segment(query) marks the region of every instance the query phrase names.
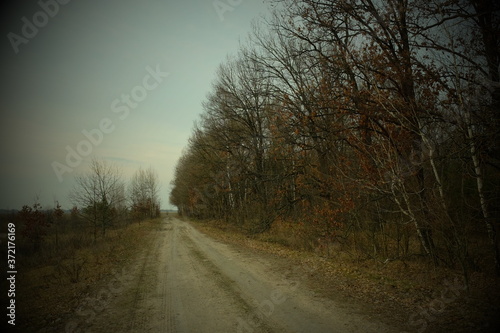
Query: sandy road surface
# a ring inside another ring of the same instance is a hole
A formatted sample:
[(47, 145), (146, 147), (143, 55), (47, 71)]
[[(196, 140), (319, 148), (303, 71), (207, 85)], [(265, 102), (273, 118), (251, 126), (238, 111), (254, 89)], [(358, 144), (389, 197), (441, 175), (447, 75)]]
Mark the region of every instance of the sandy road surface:
[(84, 300), (73, 318), (66, 326), (66, 332), (273, 332), (398, 332), (394, 328), (375, 322), (351, 306), (335, 303), (308, 290), (304, 282), (308, 274), (314, 273), (314, 268), (305, 265), (283, 272), (278, 258), (264, 257), (220, 243), (199, 232), (188, 223), (175, 219), (164, 219), (153, 242), (145, 245), (144, 253), (129, 268), (115, 274), (112, 280), (90, 297)]

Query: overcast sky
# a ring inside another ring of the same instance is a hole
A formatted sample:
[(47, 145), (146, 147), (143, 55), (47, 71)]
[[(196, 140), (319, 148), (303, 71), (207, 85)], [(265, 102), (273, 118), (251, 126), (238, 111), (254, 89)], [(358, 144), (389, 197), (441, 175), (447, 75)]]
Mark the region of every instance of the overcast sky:
[(50, 207), (56, 199), (66, 208), (72, 208), (68, 195), (74, 184), (74, 176), (84, 173), (93, 155), (114, 163), (122, 169), (125, 180), (137, 169), (151, 166), (158, 172), (161, 182), (162, 208), (168, 208), (168, 198), (175, 165), (188, 141), (194, 122), (202, 111), (201, 104), (210, 89), (218, 65), (230, 54), (234, 54), (251, 29), (251, 22), (267, 11), (262, 0), (223, 0), (215, 2), (221, 10), (217, 11), (213, 0), (142, 0), (58, 0), (61, 4), (54, 6), (55, 0), (40, 0), (48, 4), (45, 9), (36, 1), (25, 1), (3, 11), (1, 48), (2, 54), (1, 74), (3, 79), (0, 130), (1, 166), (0, 175), (1, 185), (0, 208), (20, 208), (25, 204), (31, 204), (38, 195), (43, 206)]

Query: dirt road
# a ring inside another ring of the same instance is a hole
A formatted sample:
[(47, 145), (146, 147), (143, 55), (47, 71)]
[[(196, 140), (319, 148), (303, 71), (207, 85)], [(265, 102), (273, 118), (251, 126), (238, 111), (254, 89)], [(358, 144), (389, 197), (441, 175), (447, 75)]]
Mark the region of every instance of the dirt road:
[(305, 284), (308, 274), (314, 274), (314, 268), (303, 264), (283, 272), (283, 259), (260, 255), (225, 245), (212, 239), (198, 231), (188, 223), (177, 219), (165, 219), (156, 232), (155, 240), (150, 244), (145, 244), (144, 254), (121, 272), (115, 272), (112, 279), (98, 288), (95, 293), (82, 301), (73, 319), (66, 324), (66, 332), (268, 332), (397, 332), (397, 330), (367, 317), (353, 305), (339, 304), (315, 294)]

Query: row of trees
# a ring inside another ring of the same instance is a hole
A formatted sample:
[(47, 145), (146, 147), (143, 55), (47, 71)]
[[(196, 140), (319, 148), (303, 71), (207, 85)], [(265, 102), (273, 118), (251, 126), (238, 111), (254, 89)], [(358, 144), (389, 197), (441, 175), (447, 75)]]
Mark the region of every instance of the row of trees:
[(373, 256), (400, 257), (413, 254), (411, 238), (419, 239), (420, 251), (436, 264), (460, 265), (465, 271), (480, 261), (500, 274), (500, 262), (497, 236), (500, 201), (500, 38), (499, 4), (490, 0), (348, 0), (336, 1), (314, 0), (272, 0), (274, 10), (271, 16), (256, 25), (247, 45), (221, 65), (203, 107), (204, 112), (177, 167), (170, 200), (184, 214), (205, 218), (218, 218), (248, 226), (252, 232), (267, 231), (277, 219), (304, 224), (315, 237), (331, 240), (362, 234), (368, 239), (366, 252)]
[(151, 168), (145, 169), (140, 168), (134, 173), (127, 188), (120, 172), (119, 168), (103, 160), (95, 158), (91, 162), (87, 173), (77, 177), (74, 188), (69, 195), (74, 205), (68, 218), (64, 219), (64, 212), (59, 203), (55, 202), (55, 209), (43, 209), (36, 199), (32, 206), (25, 205), (17, 214), (17, 218), (21, 223), (23, 236), (32, 243), (36, 252), (41, 246), (43, 239), (49, 232), (54, 235), (56, 248), (58, 244), (58, 237), (61, 230), (68, 230), (67, 226), (61, 225), (63, 220), (68, 223), (81, 225), (82, 224), (90, 229), (94, 240), (100, 235), (104, 237), (108, 228), (115, 225), (119, 222), (131, 219), (136, 220), (159, 217), (160, 213), (159, 182), (158, 174)]
[(76, 185), (71, 194), (71, 198), (74, 204), (78, 209), (80, 215), (92, 228), (95, 240), (99, 230), (104, 237), (107, 228), (130, 213), (134, 219), (154, 218), (160, 215), (159, 182), (158, 174), (151, 168), (145, 169), (139, 168), (131, 178), (127, 196), (124, 182), (122, 179), (120, 170), (115, 166), (103, 160), (93, 159), (87, 174), (76, 177)]

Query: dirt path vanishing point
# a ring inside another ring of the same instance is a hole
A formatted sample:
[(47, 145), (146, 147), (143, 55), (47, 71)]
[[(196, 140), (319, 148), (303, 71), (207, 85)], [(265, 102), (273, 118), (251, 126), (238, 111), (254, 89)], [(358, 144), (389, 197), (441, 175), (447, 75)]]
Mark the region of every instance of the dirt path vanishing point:
[(216, 241), (198, 231), (188, 223), (177, 219), (164, 219), (158, 229), (152, 243), (146, 244), (142, 255), (127, 269), (115, 273), (113, 279), (99, 289), (94, 294), (82, 301), (74, 317), (66, 325), (66, 332), (223, 332), (398, 332), (398, 330), (369, 318), (354, 306), (339, 304), (315, 294), (306, 287), (305, 279), (315, 268), (304, 265), (285, 272), (278, 270), (280, 258), (266, 257), (231, 247)]

